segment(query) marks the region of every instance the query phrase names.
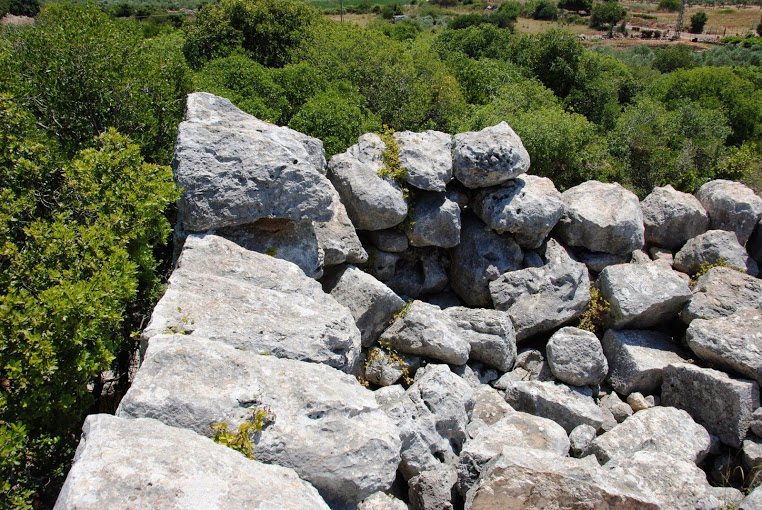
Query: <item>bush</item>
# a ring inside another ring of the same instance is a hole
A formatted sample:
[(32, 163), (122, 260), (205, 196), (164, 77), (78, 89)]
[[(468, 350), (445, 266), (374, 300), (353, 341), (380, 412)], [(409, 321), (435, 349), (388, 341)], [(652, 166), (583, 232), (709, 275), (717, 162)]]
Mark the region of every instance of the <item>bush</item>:
[(561, 0), (557, 3), (559, 8), (577, 12), (581, 12), (590, 13), (593, 4), (592, 0)]
[(696, 67), (696, 60), (692, 51), (691, 47), (685, 44), (677, 44), (660, 50), (656, 51), (652, 67), (662, 73), (670, 73), (678, 69), (687, 68), (685, 69)]
[(689, 33), (698, 34), (702, 33), (705, 25), (708, 19), (707, 14), (703, 11), (699, 11), (691, 17), (691, 24), (689, 29)]
[(380, 11), (380, 15), (385, 19), (390, 19), (398, 15), (402, 15), (403, 11), (402, 7), (398, 2), (393, 4), (385, 4), (381, 7)]
[(616, 0), (599, 1), (593, 6), (590, 21), (590, 27), (598, 29), (609, 26), (609, 35), (611, 35), (616, 24), (625, 18), (627, 14), (626, 10)]
[(533, 8), (530, 16), (534, 19), (543, 20), (556, 20), (558, 15), (558, 9), (555, 3), (550, 0), (538, 0), (533, 3)]
[(672, 12), (678, 11), (681, 6), (681, 0), (659, 0), (658, 10), (666, 10)]
[(571, 89), (578, 75), (580, 62), (583, 52), (583, 47), (576, 35), (564, 30), (551, 29), (546, 32), (538, 35), (530, 35), (519, 37), (510, 49), (508, 56), (514, 62), (527, 69), (545, 85), (555, 92), (560, 97), (566, 97)]

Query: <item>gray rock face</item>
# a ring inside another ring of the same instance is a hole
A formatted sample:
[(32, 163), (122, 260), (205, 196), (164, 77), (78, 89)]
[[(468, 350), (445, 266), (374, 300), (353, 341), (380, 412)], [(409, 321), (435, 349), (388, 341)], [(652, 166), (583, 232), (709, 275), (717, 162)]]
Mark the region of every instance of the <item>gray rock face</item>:
[(710, 228), (714, 230), (723, 230), (735, 232), (737, 239), (741, 246), (745, 245), (757, 224), (762, 217), (762, 198), (756, 195), (753, 190), (741, 183), (727, 180), (714, 180), (702, 185), (696, 196), (710, 215)]
[(512, 369), (516, 356), (516, 340), (513, 325), (509, 317), (504, 313), (496, 310), (484, 309), (474, 309), (463, 307), (449, 307), (444, 312), (453, 319), (461, 331), (461, 335), (470, 343), (470, 359), (480, 361), (501, 371), (506, 372)]
[(593, 399), (573, 390), (564, 384), (555, 384), (551, 382), (531, 381), (523, 381), (514, 383), (505, 390), (505, 401), (517, 410), (550, 419), (563, 427), (569, 433), (580, 424), (588, 424), (596, 429), (600, 428), (603, 421), (603, 415)]
[(77, 449), (74, 464), (59, 495), (55, 508), (60, 510), (73, 508), (101, 510), (104, 506), (143, 509), (160, 508), (191, 509), (195, 508), (220, 509), (255, 507), (277, 510), (296, 509), (308, 510), (329, 508), (312, 485), (301, 480), (293, 470), (248, 459), (239, 453), (191, 431), (170, 427), (151, 419), (127, 420), (104, 414), (88, 416), (83, 427), (83, 436)]
[(503, 395), (493, 388), (484, 384), (480, 384), (474, 388), (475, 394), (475, 405), (472, 414), (471, 421), (468, 426), (468, 433), (470, 437), (474, 437), (483, 429), (498, 422), (506, 415), (514, 412), (513, 408), (505, 402)]
[(608, 393), (599, 399), (599, 406), (602, 410), (610, 412), (617, 423), (621, 423), (631, 416), (632, 416), (633, 412), (632, 408), (627, 403), (623, 402), (615, 392)]
[(602, 252), (623, 255), (644, 247), (644, 228), (642, 214), (637, 196), (615, 183), (609, 184), (596, 181), (588, 181), (561, 193), (566, 211), (554, 229), (565, 243), (570, 246), (580, 246), (594, 252)]
[(393, 227), (401, 223), (407, 217), (408, 207), (401, 188), (392, 179), (379, 177), (378, 173), (383, 168), (383, 150), (387, 147), (377, 134), (364, 134), (358, 140), (358, 144), (351, 147), (344, 153), (333, 156), (328, 167), (328, 176), (338, 192), (352, 222), (356, 228), (366, 230), (379, 230)]
[(402, 233), (397, 229), (386, 229), (384, 230), (374, 231), (369, 233), (369, 237), (372, 244), (380, 250), (385, 252), (394, 253), (401, 253), (407, 250), (409, 245), (408, 239), (406, 235)]
[(650, 263), (646, 264), (624, 264), (606, 267), (599, 276), (597, 283), (602, 295), (610, 304), (610, 311), (613, 321), (613, 327), (620, 329), (625, 328), (647, 328), (676, 316), (692, 296), (688, 283), (669, 267), (663, 264)]
[(738, 507), (738, 510), (762, 510), (762, 487), (757, 487), (745, 498), (743, 500)]
[(332, 220), (314, 223), (315, 233), (319, 248), (324, 252), (324, 266), (330, 266), (338, 265), (347, 262), (354, 264), (360, 264), (367, 261), (368, 255), (361, 243), (350, 220), (337, 192), (334, 189), (332, 205), (333, 215)]
[(552, 239), (548, 241), (545, 253), (547, 264), (538, 268), (530, 268), (506, 273), (488, 284), (495, 308), (508, 313), (514, 325), (518, 342), (536, 334), (549, 331), (578, 317), (583, 313), (590, 300), (589, 278), (586, 266), (572, 259), (563, 246)]
[(259, 120), (234, 107), (229, 100), (206, 93), (195, 93), (188, 96), (185, 121), (179, 125), (174, 160), (175, 177), (177, 184), (183, 191), (178, 207), (184, 230), (194, 232), (250, 223), (262, 218), (283, 218), (297, 220), (328, 221), (331, 217), (332, 190), (324, 174), (325, 161), (322, 151), (322, 142), (285, 127), (279, 127)]
[(424, 371), (420, 369), (415, 381), (401, 399), (385, 410), (398, 427), (402, 445), (400, 471), (407, 479), (426, 471), (438, 468), (442, 464), (454, 462), (466, 439), (466, 427), (474, 407), (474, 391), (466, 382), (450, 371), (446, 365), (431, 365)]
[(467, 441), (464, 446), (457, 465), (458, 479), (457, 490), (464, 496), (477, 480), (485, 465), (494, 458), (500, 455), (504, 447), (510, 447), (545, 450), (559, 457), (565, 457), (569, 450), (569, 439), (563, 428), (556, 423), (548, 419), (521, 412), (514, 412), (507, 415), (494, 424), (481, 430), (474, 438)]
[(372, 276), (351, 265), (343, 268), (327, 276), (324, 282), (324, 287), (337, 302), (347, 307), (351, 313), (361, 334), (362, 347), (369, 347), (376, 341), (381, 333), (386, 327), (394, 314), (400, 311), (404, 307), (405, 302), (385, 285)]
[(608, 365), (599, 340), (593, 333), (572, 327), (565, 327), (553, 334), (549, 340), (546, 347), (549, 366), (555, 377), (564, 382), (576, 386), (596, 385), (602, 382), (608, 372)]
[(478, 132), (467, 132), (456, 134), (454, 138), (453, 163), (453, 172), (455, 177), (468, 188), (475, 188), (495, 186), (526, 172), (530, 165), (530, 158), (520, 139), (507, 123), (502, 122), (498, 125), (486, 128)]
[(461, 215), (460, 209), (456, 203), (448, 199), (444, 193), (421, 193), (416, 195), (415, 207), (413, 211), (413, 222), (406, 227), (406, 232), (412, 246), (418, 247), (431, 246), (436, 246), (444, 248), (452, 248), (460, 243)]
[(117, 416), (155, 418), (168, 425), (191, 429), (201, 434), (212, 435), (211, 425), (225, 420), (233, 431), (243, 422), (251, 419), (256, 409), (266, 410), (268, 414), (263, 431), (254, 438), (257, 460), (292, 468), (316, 487), (328, 502), (353, 505), (377, 490), (388, 490), (394, 480), (399, 457), (400, 442), (395, 426), (378, 407), (372, 393), (359, 385), (355, 379), (328, 366), (258, 355), (192, 336), (174, 335), (152, 337), (143, 364), (117, 412)]
[(216, 234), (234, 242), (247, 250), (269, 255), (281, 260), (285, 260), (296, 264), (308, 276), (312, 278), (320, 278), (323, 273), (323, 255), (320, 251), (315, 229), (311, 221), (298, 221), (264, 218), (250, 224), (224, 228), (217, 230)]
[(452, 152), (453, 140), (451, 134), (430, 130), (425, 132), (417, 133), (409, 131), (395, 132), (394, 136), (399, 148), (399, 158), (401, 167), (406, 169), (405, 181), (419, 189), (444, 192), (446, 185), (452, 178)]
[(686, 411), (669, 407), (656, 407), (637, 412), (610, 431), (599, 436), (592, 442), (591, 451), (602, 465), (614, 459), (626, 458), (639, 451), (645, 451), (681, 459), (695, 463), (701, 462), (709, 451), (711, 440), (709, 434), (704, 427), (696, 423)]
[(675, 190), (670, 184), (664, 187), (656, 187), (641, 203), (645, 229), (645, 241), (650, 245), (655, 245), (674, 250), (678, 249), (690, 239), (707, 231), (709, 227), (709, 216), (699, 200), (692, 195)]
[(694, 274), (700, 270), (702, 264), (717, 264), (722, 260), (726, 265), (754, 276), (758, 275), (758, 267), (755, 261), (749, 257), (745, 250), (738, 242), (734, 233), (722, 230), (711, 230), (688, 241), (675, 256), (674, 263), (674, 269), (689, 274)]
[(686, 333), (687, 344), (697, 356), (716, 367), (759, 382), (762, 382), (762, 310), (748, 309), (742, 309), (730, 316), (709, 320), (697, 319), (692, 322)]
[[(618, 459), (606, 465), (610, 474), (624, 480), (632, 480), (640, 493), (648, 494), (658, 500), (660, 508), (679, 510), (706, 510), (731, 507), (740, 493), (731, 496), (726, 488), (713, 487), (708, 483), (705, 473), (692, 462), (650, 451), (637, 451), (630, 457)], [(737, 493), (736, 489), (729, 489)]]
[(451, 251), (452, 262), (450, 275), (452, 288), (465, 303), (473, 307), (489, 308), (493, 305), (488, 284), (505, 272), (521, 269), (523, 256), (519, 246), (509, 234), (498, 234), (491, 230), (477, 218), (470, 215), (463, 215), (462, 220), (461, 243)]
[(718, 436), (722, 442), (732, 447), (739, 448), (748, 430), (752, 413), (760, 405), (759, 386), (755, 381), (730, 378), (727, 374), (711, 369), (700, 368), (690, 364), (678, 363), (670, 365), (663, 370), (662, 404), (686, 410), (694, 420), (705, 427), (709, 433)]
[(585, 264), (588, 268), (590, 272), (599, 273), (603, 271), (606, 267), (619, 264), (624, 264), (630, 262), (631, 258), (631, 254), (621, 255), (616, 255), (599, 252), (584, 252), (579, 254), (579, 261)]
[(762, 281), (756, 278), (728, 267), (713, 267), (699, 278), (696, 286), (693, 290), (693, 296), (680, 314), (684, 322), (689, 323), (695, 319), (715, 319), (728, 316), (743, 308), (754, 308), (762, 310)]
[(380, 340), (384, 342), (388, 342), (391, 347), (405, 353), (434, 358), (455, 365), (465, 364), (469, 356), (470, 346), (467, 340), (462, 337), (460, 328), (446, 313), (436, 306), (416, 300), (409, 307), (406, 313), (400, 315), (387, 330), (382, 333)]
[(531, 175), (524, 175), (508, 181), (499, 187), (482, 190), (476, 193), (472, 201), (475, 212), (489, 227), (499, 233), (509, 232), (513, 234), (519, 244), (531, 249), (538, 248), (547, 237), (564, 212), (564, 207), (561, 195), (550, 179)]
[(454, 465), (444, 464), (433, 470), (425, 471), (415, 476), (408, 481), (409, 491), (410, 506), (412, 510), (453, 510), (453, 506), (451, 502), (453, 498), (453, 489), (457, 481), (457, 474)]
[(214, 235), (191, 235), (187, 239), (177, 266), (169, 280), (169, 287), (154, 309), (151, 321), (142, 334), (147, 339), (168, 332), (184, 332), (191, 336), (199, 336), (258, 353), (266, 350), (275, 356), (327, 364), (345, 371), (353, 371), (358, 363), (360, 351), (360, 334), (349, 311), (324, 292), (318, 282), (309, 278), (295, 265), (266, 255), (246, 250), (232, 242)]
[(611, 329), (606, 332), (602, 340), (602, 346), (610, 367), (607, 382), (620, 394), (627, 395), (633, 392), (648, 394), (657, 392), (662, 383), (662, 370), (671, 363), (679, 363), (685, 360), (680, 354), (676, 346), (668, 335), (654, 331), (638, 330), (615, 330)]
[(478, 482), (468, 493), (465, 508), (469, 510), (489, 510), (501, 508), (548, 508), (634, 510), (648, 509), (655, 510), (662, 507), (650, 493), (637, 491), (626, 481), (602, 468), (590, 457), (583, 459), (562, 457), (540, 450), (513, 448), (505, 448), (500, 456), (487, 466)]
[(365, 499), (357, 506), (357, 510), (408, 510), (408, 506), (402, 501), (386, 494), (382, 492), (377, 492)]

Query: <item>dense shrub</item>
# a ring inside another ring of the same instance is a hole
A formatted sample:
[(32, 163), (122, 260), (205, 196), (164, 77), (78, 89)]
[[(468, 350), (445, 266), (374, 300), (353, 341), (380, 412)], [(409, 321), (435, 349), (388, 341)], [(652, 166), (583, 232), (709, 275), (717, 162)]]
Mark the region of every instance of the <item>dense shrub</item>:
[(526, 68), (544, 84), (561, 97), (566, 97), (571, 89), (577, 77), (583, 49), (582, 45), (576, 36), (570, 32), (556, 29), (551, 29), (546, 32), (538, 35), (527, 35), (519, 37), (510, 49), (508, 54), (510, 59), (521, 66)]
[(658, 7), (661, 10), (667, 10), (671, 12), (674, 12), (679, 10), (681, 6), (681, 0), (660, 0)]
[(652, 67), (662, 73), (669, 73), (677, 69), (696, 67), (696, 61), (691, 47), (685, 44), (676, 44), (662, 49), (655, 52), (655, 56), (652, 65)]
[(561, 0), (557, 3), (559, 8), (577, 12), (584, 12), (589, 13), (592, 8), (592, 0)]
[(609, 27), (609, 36), (613, 31), (614, 26), (625, 18), (627, 14), (626, 10), (619, 4), (617, 0), (605, 0), (594, 3), (592, 10), (590, 21), (591, 28), (600, 28)]
[(699, 34), (703, 32), (706, 23), (708, 19), (707, 14), (703, 11), (699, 11), (691, 17), (691, 24), (689, 29), (690, 33)]

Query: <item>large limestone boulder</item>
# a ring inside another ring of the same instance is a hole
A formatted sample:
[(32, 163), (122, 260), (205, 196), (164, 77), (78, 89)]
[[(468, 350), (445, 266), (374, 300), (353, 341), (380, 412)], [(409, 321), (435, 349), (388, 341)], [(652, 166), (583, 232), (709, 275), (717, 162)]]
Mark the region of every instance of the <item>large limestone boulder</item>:
[(425, 369), (419, 369), (415, 381), (401, 398), (384, 409), (397, 426), (402, 444), (400, 471), (407, 480), (425, 471), (436, 469), (443, 464), (454, 463), (467, 437), (466, 428), (474, 407), (474, 391), (463, 379), (451, 372), (446, 365), (431, 365)]
[(513, 412), (505, 416), (493, 425), (481, 429), (475, 437), (466, 442), (460, 455), (457, 468), (458, 474), (457, 490), (464, 496), (477, 480), (485, 465), (494, 458), (501, 454), (504, 447), (512, 447), (543, 450), (553, 453), (559, 457), (563, 457), (568, 454), (570, 443), (566, 432), (560, 425), (548, 419), (521, 412)]
[(537, 509), (542, 508), (572, 509), (655, 510), (662, 507), (650, 492), (638, 491), (628, 480), (600, 467), (592, 456), (582, 459), (563, 457), (542, 450), (505, 447), (502, 454), (485, 467), (479, 480), (468, 493), (465, 506), (466, 510), (491, 510), (501, 508)]
[(406, 310), (398, 316), (390, 326), (381, 334), (380, 341), (387, 343), (392, 348), (404, 353), (433, 358), (454, 365), (464, 365), (469, 358), (470, 346), (468, 340), (461, 335), (461, 331), (455, 321), (437, 306), (416, 300), (412, 302)]
[(699, 278), (693, 292), (693, 296), (684, 308), (680, 315), (684, 322), (689, 323), (695, 319), (715, 319), (731, 315), (742, 308), (754, 308), (762, 310), (762, 283), (759, 279), (727, 267), (713, 267)]
[(347, 262), (353, 264), (362, 264), (368, 260), (368, 255), (361, 243), (337, 192), (334, 190), (332, 203), (333, 215), (330, 221), (314, 222), (315, 235), (320, 249), (324, 253), (324, 266), (334, 266)]
[(699, 200), (692, 195), (675, 190), (670, 184), (664, 187), (656, 187), (641, 203), (645, 229), (645, 239), (646, 243), (674, 250), (678, 249), (690, 239), (707, 231), (709, 226), (709, 216)]
[(623, 255), (642, 248), (644, 244), (644, 228), (642, 214), (637, 196), (616, 183), (603, 183), (596, 181), (587, 181), (562, 193), (565, 210), (555, 229), (563, 242), (569, 246), (585, 248), (590, 251)]
[(327, 501), (338, 504), (355, 504), (375, 491), (390, 489), (399, 461), (400, 443), (397, 429), (379, 408), (372, 393), (360, 385), (355, 378), (328, 366), (259, 355), (193, 336), (156, 336), (151, 339), (143, 364), (117, 412), (117, 416), (133, 418), (155, 418), (171, 426), (191, 429), (200, 434), (213, 435), (211, 425), (225, 421), (233, 431), (258, 412), (266, 413), (263, 430), (254, 437), (256, 459), (263, 462), (289, 467), (314, 485)]
[(442, 192), (446, 190), (446, 185), (453, 178), (452, 168), (453, 164), (452, 157), (453, 138), (449, 134), (437, 131), (430, 130), (419, 133), (409, 131), (395, 132), (394, 138), (398, 145), (400, 166), (406, 169), (404, 180), (418, 189)]
[(685, 360), (670, 337), (663, 333), (645, 330), (616, 330), (610, 329), (603, 335), (602, 346), (610, 368), (606, 381), (619, 393), (623, 395), (628, 395), (634, 392), (649, 394), (657, 392), (662, 383), (662, 372), (664, 368), (672, 363), (679, 363)]
[(188, 96), (185, 121), (179, 124), (174, 159), (175, 179), (182, 192), (178, 207), (184, 231), (195, 232), (250, 223), (262, 218), (281, 218), (297, 220), (327, 221), (331, 219), (332, 187), (324, 175), (325, 159), (320, 141), (285, 127), (279, 127), (259, 120), (233, 106), (229, 100), (206, 93), (195, 93)]
[(451, 248), (457, 246), (460, 242), (461, 218), (461, 212), (457, 203), (448, 199), (444, 193), (421, 193), (416, 195), (415, 207), (412, 216), (412, 222), (407, 225), (406, 232), (411, 245), (416, 247), (435, 246), (445, 248)]
[(143, 333), (145, 339), (169, 332), (183, 332), (191, 336), (199, 336), (257, 353), (266, 351), (275, 356), (327, 364), (344, 371), (353, 371), (358, 363), (360, 352), (360, 333), (350, 312), (324, 291), (318, 282), (308, 277), (294, 264), (244, 249), (232, 242), (214, 235), (191, 235), (187, 239), (177, 266), (169, 280), (168, 289), (154, 309), (151, 321)]
[(451, 285), (453, 289), (464, 302), (472, 307), (491, 308), (492, 301), (488, 284), (505, 272), (521, 269), (523, 258), (522, 250), (510, 234), (498, 234), (490, 229), (480, 219), (465, 213), (462, 217), (461, 243), (451, 250)]
[(670, 407), (654, 407), (636, 413), (609, 431), (597, 437), (592, 443), (591, 450), (601, 464), (617, 459), (626, 458), (639, 451), (647, 451), (661, 455), (666, 455), (696, 463), (700, 463), (709, 451), (712, 440), (704, 427), (696, 423), (686, 411)]
[(587, 424), (598, 430), (603, 422), (603, 414), (592, 398), (572, 389), (564, 384), (556, 384), (552, 382), (532, 381), (519, 381), (508, 386), (505, 391), (505, 399), (514, 409), (552, 420), (562, 426), (568, 434), (578, 425)]
[(568, 384), (578, 386), (596, 385), (603, 381), (608, 372), (608, 364), (599, 340), (593, 333), (573, 327), (565, 327), (553, 334), (548, 341), (546, 348), (548, 364), (555, 377)]
[(312, 510), (329, 508), (312, 485), (300, 479), (293, 469), (261, 463), (189, 430), (167, 426), (154, 419), (127, 420), (103, 414), (89, 416), (83, 426), (83, 435), (76, 452), (75, 460), (57, 500), (55, 509), (85, 509), (100, 510), (104, 508), (156, 509), (160, 508), (195, 509), (266, 508), (276, 510)]
[(455, 306), (444, 309), (447, 315), (455, 321), (459, 329), (470, 345), (470, 359), (492, 366), (501, 371), (506, 372), (512, 369), (516, 356), (516, 337), (512, 322), (506, 314), (497, 310), (483, 309), (475, 309)]
[(644, 329), (668, 320), (677, 315), (692, 295), (687, 281), (665, 264), (655, 263), (646, 264), (623, 264), (606, 267), (601, 273), (597, 281), (602, 296), (609, 302), (613, 325), (616, 329), (629, 328)]
[(357, 229), (370, 230), (379, 230), (394, 227), (406, 219), (408, 208), (402, 188), (389, 177), (380, 177), (379, 173), (383, 167), (383, 152), (387, 147), (378, 135), (370, 133), (360, 136), (357, 144), (351, 147), (344, 153), (333, 156), (328, 164), (328, 176), (338, 192), (352, 222)]
[(745, 245), (762, 216), (762, 198), (756, 195), (753, 191), (742, 183), (719, 179), (708, 182), (701, 187), (696, 195), (710, 216), (710, 228), (714, 230), (724, 230), (734, 232), (740, 245)]
[(590, 300), (589, 275), (585, 265), (574, 260), (562, 245), (551, 239), (547, 244), (545, 251), (546, 264), (540, 267), (532, 267), (521, 270), (507, 272), (488, 284), (495, 308), (506, 312), (510, 317), (515, 327), (517, 340), (521, 341), (536, 334), (550, 331), (561, 325), (581, 316)]
[(538, 248), (546, 238), (563, 214), (564, 208), (560, 193), (549, 178), (530, 175), (523, 175), (510, 180), (498, 187), (478, 191), (471, 200), (475, 212), (489, 227), (499, 233), (509, 232), (514, 235), (519, 244), (531, 249)]
[(376, 341), (383, 330), (387, 327), (393, 316), (403, 308), (405, 304), (403, 300), (384, 284), (369, 274), (362, 271), (354, 266), (348, 265), (326, 276), (323, 282), (325, 290), (341, 304), (349, 309), (361, 333), (362, 347), (369, 347)]
[(710, 320), (696, 319), (690, 325), (686, 333), (686, 339), (689, 347), (700, 358), (708, 362), (713, 366), (762, 383), (762, 312), (758, 309), (744, 308), (729, 316)]
[(758, 267), (755, 261), (749, 257), (746, 251), (738, 242), (735, 233), (723, 230), (711, 230), (688, 241), (679, 252), (675, 255), (673, 268), (688, 274), (696, 274), (703, 264), (723, 264), (754, 276), (758, 275)]
[(530, 158), (520, 139), (505, 121), (495, 126), (489, 127), (477, 132), (467, 132), (456, 134), (454, 138), (453, 161), (453, 174), (464, 185), (469, 188), (475, 188), (495, 186), (526, 172), (530, 165)]
[(722, 442), (735, 448), (740, 448), (749, 428), (753, 411), (760, 406), (759, 386), (755, 381), (731, 378), (725, 373), (684, 363), (676, 363), (668, 366), (663, 370), (662, 405), (675, 407), (686, 410), (696, 422), (702, 425), (712, 434), (718, 436)]

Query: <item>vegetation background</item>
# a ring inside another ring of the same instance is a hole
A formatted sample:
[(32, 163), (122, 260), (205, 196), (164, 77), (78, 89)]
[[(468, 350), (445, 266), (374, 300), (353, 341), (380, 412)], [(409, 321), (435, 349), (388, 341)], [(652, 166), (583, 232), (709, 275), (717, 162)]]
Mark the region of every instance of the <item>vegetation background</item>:
[[(729, 8), (716, 0), (691, 2), (685, 24), (697, 30), (722, 25), (734, 35), (721, 45), (684, 45), (662, 39), (676, 17), (674, 2), (642, 3), (608, 0), (531, 0), (526, 3), (439, 0), (404, 6), (393, 0), (346, 0), (346, 17), (359, 23), (338, 23), (337, 0), (220, 0), (215, 3), (169, 0), (38, 5), (37, 0), (0, 0), (0, 14), (36, 15), (34, 23), (0, 28), (0, 409), (0, 508), (51, 508), (75, 450), (84, 415), (109, 408), (109, 397), (125, 392), (138, 334), (160, 293), (171, 264), (170, 228), (177, 196), (170, 167), (176, 131), (188, 92), (200, 89), (224, 96), (252, 115), (323, 139), (328, 157), (347, 149), (361, 133), (383, 129), (473, 131), (505, 120), (518, 132), (532, 157), (532, 173), (551, 177), (561, 190), (589, 179), (621, 182), (642, 197), (654, 187), (669, 184), (690, 193), (712, 178), (741, 179), (760, 192), (762, 117), (762, 39), (749, 33), (759, 23), (760, 7), (744, 4)], [(595, 35), (596, 43), (580, 39), (579, 32)]]

